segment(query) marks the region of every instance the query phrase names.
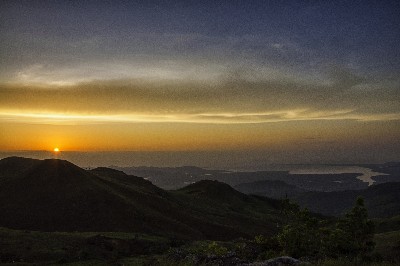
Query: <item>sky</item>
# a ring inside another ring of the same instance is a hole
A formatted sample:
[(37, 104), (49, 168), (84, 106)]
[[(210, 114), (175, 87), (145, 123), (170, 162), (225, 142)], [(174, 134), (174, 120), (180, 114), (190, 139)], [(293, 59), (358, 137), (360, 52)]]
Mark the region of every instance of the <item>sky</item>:
[(95, 152), (103, 151), (176, 152), (222, 152), (246, 155), (250, 153), (259, 155), (268, 162), (291, 163), (314, 162), (379, 162), (399, 160), (400, 138), (400, 3), (396, 1), (28, 1), (0, 1), (0, 152), (51, 150), (57, 147), (62, 151)]

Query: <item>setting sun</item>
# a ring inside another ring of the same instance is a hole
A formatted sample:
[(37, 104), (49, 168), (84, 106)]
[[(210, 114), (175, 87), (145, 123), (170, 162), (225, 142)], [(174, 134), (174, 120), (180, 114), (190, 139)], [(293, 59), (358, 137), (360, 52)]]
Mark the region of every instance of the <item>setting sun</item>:
[(59, 148), (56, 147), (56, 149), (55, 147), (53, 151), (57, 153), (60, 151)]

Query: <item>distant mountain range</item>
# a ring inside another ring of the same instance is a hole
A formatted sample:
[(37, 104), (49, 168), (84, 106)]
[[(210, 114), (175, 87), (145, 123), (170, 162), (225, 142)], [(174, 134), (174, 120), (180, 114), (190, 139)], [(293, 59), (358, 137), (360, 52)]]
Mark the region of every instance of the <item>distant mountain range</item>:
[(278, 180), (273, 181), (269, 180), (264, 180), (247, 183), (243, 183), (233, 187), (243, 193), (263, 196), (277, 199), (288, 198), (298, 203), (301, 207), (305, 207), (314, 212), (329, 216), (341, 216), (351, 208), (358, 196), (364, 197), (367, 208), (371, 217), (380, 218), (385, 218), (394, 216), (400, 214), (400, 182), (377, 183), (364, 189), (325, 192), (317, 191), (310, 191), (282, 181)]
[(365, 198), (365, 203), (371, 217), (380, 218), (385, 218), (394, 216), (400, 214), (400, 182), (391, 182), (378, 184), (370, 186), (366, 189), (356, 190), (334, 191), (330, 192), (310, 191), (286, 183), (282, 181), (276, 181), (264, 180), (236, 185), (234, 188), (244, 193), (257, 195), (279, 199), (288, 198), (298, 203), (301, 207), (305, 207), (314, 212), (329, 216), (340, 216), (347, 212), (353, 205), (358, 196)]
[(142, 176), (159, 186), (168, 189), (176, 189), (204, 179), (217, 180), (228, 184), (244, 194), (257, 195), (270, 198), (281, 199), (287, 197), (297, 202), (303, 207), (308, 207), (311, 211), (332, 216), (340, 216), (352, 207), (357, 196), (363, 196), (372, 217), (389, 217), (400, 214), (399, 204), (400, 187), (400, 162), (391, 162), (382, 164), (348, 165), (326, 165), (335, 167), (339, 166), (350, 167), (354, 166), (367, 168), (382, 174), (371, 178), (376, 182), (371, 186), (357, 178), (362, 174), (355, 173), (329, 174), (292, 174), (288, 171), (271, 171), (241, 172), (218, 170), (212, 170), (189, 166), (183, 167), (166, 168), (150, 167), (132, 167), (118, 168), (126, 172)]
[(385, 183), (371, 186), (363, 190), (356, 190), (329, 192), (309, 192), (298, 195), (292, 198), (301, 206), (305, 207), (314, 212), (320, 213), (325, 215), (338, 216), (342, 215), (353, 206), (354, 202), (358, 196), (363, 197), (370, 216), (376, 218), (387, 218), (400, 214), (400, 182), (394, 182), (392, 183)]
[(279, 180), (263, 180), (247, 183), (242, 183), (233, 187), (243, 193), (249, 194), (253, 194), (278, 199), (286, 198), (286, 197), (290, 198), (294, 198), (308, 191), (304, 189), (298, 187), (294, 185), (288, 184), (283, 181)]
[(258, 234), (271, 235), (277, 231), (276, 225), (281, 221), (280, 201), (242, 194), (224, 183), (214, 181), (202, 181), (176, 191), (166, 191), (153, 185), (150, 181), (109, 168), (98, 168), (87, 171), (67, 161), (54, 159), (38, 160), (14, 157), (0, 159), (0, 226), (17, 229), (24, 229), (46, 231), (114, 231), (137, 232), (186, 239), (230, 239)]
[(111, 167), (125, 172), (125, 173), (143, 177), (149, 180), (154, 184), (164, 189), (177, 189), (198, 181), (206, 179), (211, 180), (217, 180), (228, 184), (232, 186), (236, 186), (240, 184), (266, 180), (271, 181), (281, 181), (307, 191), (334, 191), (363, 189), (368, 187), (368, 184), (356, 178), (362, 174), (358, 173), (324, 174), (292, 174), (287, 171), (269, 171), (241, 172), (221, 170), (212, 170), (189, 166), (183, 167), (165, 167), (161, 168), (157, 167)]

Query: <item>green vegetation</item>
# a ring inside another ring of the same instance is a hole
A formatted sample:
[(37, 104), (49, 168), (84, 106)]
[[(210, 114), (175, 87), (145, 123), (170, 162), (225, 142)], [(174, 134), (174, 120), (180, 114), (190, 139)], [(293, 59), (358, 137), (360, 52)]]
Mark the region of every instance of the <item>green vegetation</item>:
[(345, 257), (354, 259), (357, 263), (357, 260), (366, 261), (371, 259), (371, 254), (374, 248), (375, 243), (373, 242), (374, 230), (374, 225), (372, 221), (368, 219), (367, 211), (364, 206), (364, 202), (362, 198), (358, 198), (355, 205), (352, 210), (347, 213), (344, 218), (340, 219), (332, 232), (331, 232), (328, 244), (329, 250), (329, 254), (333, 257)]
[(393, 262), (400, 262), (400, 231), (391, 231), (393, 232), (389, 232), (378, 234), (377, 233), (374, 237), (374, 241), (376, 242), (376, 246), (375, 250), (377, 254), (379, 254), (384, 258), (389, 260)]
[(400, 214), (400, 182), (395, 182), (391, 183), (386, 183), (369, 186), (367, 189), (357, 190), (340, 191), (330, 192), (309, 192), (302, 194), (294, 199), (300, 206), (308, 208), (312, 212), (320, 213), (324, 215), (335, 216), (339, 217), (344, 215), (349, 210), (350, 210), (355, 200), (360, 196), (364, 198), (366, 207), (370, 216), (374, 218), (389, 218)]
[[(327, 260), (315, 263), (314, 265), (321, 266), (344, 266), (355, 265), (355, 263), (354, 262), (350, 260), (340, 259), (332, 260), (334, 259), (329, 259)], [(367, 264), (363, 264), (361, 265), (376, 266), (393, 266), (398, 265), (398, 264), (391, 262), (385, 262), (381, 261), (379, 262), (372, 262)]]
[(368, 219), (367, 211), (364, 206), (364, 202), (362, 198), (358, 198), (355, 207), (350, 211), (333, 226), (327, 226), (321, 221), (311, 215), (307, 209), (302, 210), (296, 205), (286, 201), (284, 213), (288, 217), (287, 222), (283, 229), (278, 235), (278, 240), (285, 253), (296, 258), (303, 257), (311, 258), (314, 260), (320, 260), (326, 258), (344, 258), (356, 261), (367, 261), (371, 259), (371, 254), (374, 248), (373, 235), (374, 237), (374, 225), (372, 221)]
[(290, 203), (286, 201), (284, 212), (287, 217), (287, 224), (283, 228), (277, 238), (284, 252), (289, 255), (296, 258), (305, 257), (317, 257), (321, 252), (321, 244), (322, 238), (320, 230), (319, 220), (311, 215), (307, 209), (300, 210), (298, 206)]
[[(284, 255), (289, 255), (280, 244), (277, 238), (259, 235), (251, 239), (238, 239), (231, 241), (209, 241), (205, 240), (199, 241), (177, 242), (163, 238), (132, 233), (111, 233), (47, 232), (25, 231), (0, 228), (0, 253), (1, 263), (6, 263), (24, 265), (38, 264), (43, 265), (47, 264), (80, 265), (166, 265), (221, 265), (225, 263), (245, 263), (255, 261), (260, 261)], [(372, 261), (364, 261), (361, 265), (381, 266), (394, 265), (399, 262), (399, 246), (400, 232), (391, 232), (389, 233), (375, 235), (376, 247), (375, 252), (381, 253), (381, 257), (372, 254)], [(330, 266), (349, 265), (354, 265), (356, 260), (344, 257), (332, 258), (325, 257), (318, 258), (305, 257), (302, 253), (302, 260), (312, 261), (312, 265)]]
[(123, 257), (158, 254), (166, 252), (170, 247), (176, 245), (170, 240), (160, 237), (131, 233), (126, 233), (104, 232), (100, 233), (90, 232), (46, 232), (14, 230), (4, 228), (0, 228), (0, 263), (65, 263), (83, 261), (115, 261)]
[[(387, 231), (391, 228), (396, 228), (397, 218), (378, 220), (378, 227), (386, 229), (374, 236), (374, 225), (369, 219), (363, 199), (358, 199), (354, 207), (341, 218), (336, 219), (314, 214), (287, 200), (274, 200), (259, 196), (251, 196), (238, 192), (228, 185), (217, 181), (205, 180), (175, 191), (165, 191), (141, 178), (127, 175), (122, 172), (106, 168), (98, 168), (91, 171), (86, 171), (65, 161), (54, 160), (36, 161), (13, 159), (0, 162), (0, 183), (0, 226), (0, 252), (0, 263), (27, 265), (31, 264), (100, 265), (113, 264), (136, 265), (232, 265), (264, 260), (287, 255), (318, 265), (333, 265), (395, 263), (400, 261), (400, 231)], [(29, 167), (17, 167), (21, 163), (28, 163)], [(13, 226), (22, 230), (7, 229)]]
[(373, 219), (374, 223), (376, 226), (376, 231), (377, 233), (381, 233), (395, 231), (400, 231), (400, 215), (396, 215), (398, 216), (395, 216), (388, 218)]

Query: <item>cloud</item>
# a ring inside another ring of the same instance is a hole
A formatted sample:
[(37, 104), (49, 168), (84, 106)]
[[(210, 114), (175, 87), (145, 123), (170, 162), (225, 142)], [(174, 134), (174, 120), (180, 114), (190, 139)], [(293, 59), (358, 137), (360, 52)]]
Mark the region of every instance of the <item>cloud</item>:
[[(280, 78), (268, 80), (252, 72), (232, 72), (228, 75), (221, 75), (210, 81), (187, 79), (157, 79), (147, 78), (104, 80), (95, 80), (88, 82), (79, 82), (68, 85), (62, 84), (53, 85), (46, 83), (27, 84), (5, 83), (0, 85), (0, 115), (2, 120), (12, 121), (64, 123), (68, 122), (73, 123), (100, 123), (117, 122), (122, 123), (147, 122), (221, 123), (262, 123), (292, 121), (323, 120), (348, 120), (365, 121), (398, 120), (400, 115), (399, 104), (400, 100), (394, 83), (391, 88), (379, 83), (369, 87), (364, 80), (348, 71), (337, 70), (335, 75), (337, 82), (327, 83), (311, 83), (300, 80)], [(43, 69), (42, 65), (31, 69), (28, 73)], [(363, 89), (364, 84), (367, 89)]]
[(13, 111), (6, 111), (0, 112), (0, 121), (11, 122), (19, 122), (33, 124), (73, 125), (88, 124), (121, 123), (179, 123), (208, 124), (246, 124), (269, 123), (297, 121), (334, 120), (374, 121), (379, 121), (400, 120), (400, 114), (382, 114), (376, 115), (358, 114), (354, 113), (350, 110), (319, 112), (315, 112), (307, 110), (290, 110), (273, 113), (206, 113), (190, 114), (186, 113), (174, 114), (118, 114), (114, 115), (110, 114), (90, 114), (68, 113), (23, 112)]
[(37, 63), (26, 66), (15, 72), (13, 80), (7, 82), (24, 84), (28, 85), (37, 84), (53, 86), (62, 85), (74, 85), (86, 82), (92, 82), (96, 80), (105, 80), (140, 79), (157, 80), (161, 79), (174, 80), (212, 80), (219, 76), (225, 70), (223, 66), (214, 65), (210, 64), (206, 66), (189, 64), (178, 60), (158, 60), (157, 62), (141, 60), (137, 60), (133, 62), (120, 61), (114, 62), (89, 62), (77, 64), (67, 64), (62, 66), (52, 63), (41, 64)]
[[(398, 92), (399, 82), (395, 80), (388, 81), (372, 80), (347, 68), (336, 65), (330, 67), (326, 73), (295, 70), (245, 61), (241, 64), (229, 64), (225, 61), (214, 64), (207, 59), (206, 62), (182, 60), (176, 58), (162, 59), (156, 57), (151, 60), (146, 57), (136, 60), (117, 58), (113, 61), (92, 61), (59, 65), (55, 63), (38, 63), (27, 65), (15, 72), (15, 78), (0, 84), (0, 110), (3, 120), (23, 120), (59, 122), (74, 121), (78, 124), (82, 121), (100, 123), (115, 121), (123, 123), (140, 122), (231, 123), (258, 123), (313, 120), (338, 120), (342, 119), (364, 121), (398, 119), (400, 98)], [(263, 44), (264, 38), (255, 36), (243, 36), (240, 38), (224, 39), (225, 43), (221, 45), (221, 40), (215, 37), (214, 44), (219, 47), (248, 46), (253, 40), (256, 46), (265, 47), (287, 53), (300, 53), (302, 48), (284, 40)], [(189, 35), (176, 43), (193, 42), (202, 40), (205, 36)], [(172, 35), (171, 39), (177, 39), (180, 35)], [(206, 40), (209, 45), (214, 41)]]
[(366, 78), (364, 78), (360, 76), (353, 73), (347, 69), (337, 66), (332, 66), (329, 72), (332, 79), (335, 82), (337, 89), (343, 90), (348, 89), (352, 87), (367, 82)]

